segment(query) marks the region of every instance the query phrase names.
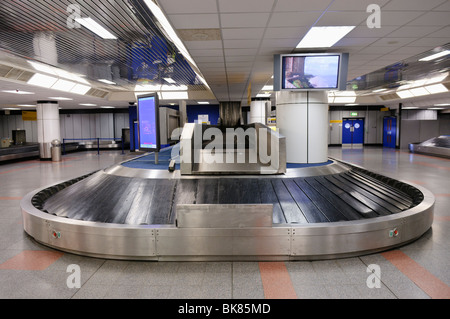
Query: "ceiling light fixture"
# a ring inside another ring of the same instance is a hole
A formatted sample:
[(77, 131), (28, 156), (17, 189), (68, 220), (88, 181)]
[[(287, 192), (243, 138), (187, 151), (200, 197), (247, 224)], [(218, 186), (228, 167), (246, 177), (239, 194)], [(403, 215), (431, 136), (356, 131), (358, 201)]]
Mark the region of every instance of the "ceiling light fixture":
[(54, 100), (67, 101), (71, 101), (74, 99), (63, 97), (50, 97), (48, 98)]
[(331, 47), (344, 37), (351, 31), (356, 27), (354, 26), (322, 26), (320, 27), (312, 27), (309, 31), (296, 47), (297, 48), (322, 48)]
[(103, 83), (112, 85), (116, 85), (117, 83), (104, 79), (99, 79), (98, 81), (102, 82)]
[(198, 104), (203, 105), (207, 105), (211, 103), (209, 102), (198, 102)]
[(92, 88), (89, 86), (84, 85), (80, 84), (78, 84), (74, 86), (70, 91), (72, 93), (83, 95), (84, 95)]
[(0, 92), (6, 93), (22, 95), (31, 95), (36, 93), (31, 92), (16, 90), (3, 90)]
[(63, 91), (69, 91), (74, 87), (76, 83), (75, 82), (59, 79), (51, 88), (53, 89)]
[(164, 78), (165, 81), (169, 83), (174, 84), (177, 82), (175, 81), (171, 78)]
[(437, 59), (441, 57), (443, 57), (449, 54), (450, 54), (450, 50), (446, 50), (426, 57), (418, 60), (421, 61), (429, 61)]
[(86, 106), (93, 107), (97, 106), (97, 104), (86, 103), (82, 103), (78, 105), (82, 106)]
[(425, 87), (426, 90), (431, 94), (435, 94), (448, 92), (448, 89), (442, 84), (433, 84), (435, 85), (430, 85)]
[(378, 93), (386, 91), (388, 89), (382, 88), (384, 89), (378, 89), (371, 92), (373, 93)]
[(50, 88), (56, 83), (58, 79), (54, 77), (37, 73), (36, 73), (29, 79), (27, 83), (31, 85), (33, 85), (46, 88)]
[(99, 36), (104, 39), (117, 39), (117, 37), (107, 30), (93, 19), (89, 17), (85, 18), (76, 18), (75, 21), (79, 23), (91, 31)]

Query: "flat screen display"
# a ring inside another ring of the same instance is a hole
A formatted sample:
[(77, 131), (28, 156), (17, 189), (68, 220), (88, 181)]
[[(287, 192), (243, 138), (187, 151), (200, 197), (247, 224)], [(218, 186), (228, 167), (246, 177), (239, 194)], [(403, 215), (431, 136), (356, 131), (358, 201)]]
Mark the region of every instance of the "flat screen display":
[(138, 98), (138, 113), (139, 149), (143, 150), (147, 150), (160, 151), (159, 119), (159, 106), (158, 97), (155, 93), (151, 95), (143, 96)]
[(341, 55), (338, 54), (334, 55), (314, 55), (282, 56), (282, 89), (287, 90), (318, 90), (337, 89), (339, 86), (339, 81), (340, 61)]

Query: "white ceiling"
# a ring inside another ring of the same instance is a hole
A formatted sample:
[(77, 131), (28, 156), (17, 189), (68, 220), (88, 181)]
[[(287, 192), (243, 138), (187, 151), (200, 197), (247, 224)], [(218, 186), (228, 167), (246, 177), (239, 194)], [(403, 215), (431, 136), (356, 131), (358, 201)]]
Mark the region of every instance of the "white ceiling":
[[(357, 27), (329, 51), (350, 52), (349, 80), (368, 73), (450, 42), (450, 1), (442, 0), (307, 0), (157, 0), (175, 29), (220, 29), (222, 40), (188, 41), (184, 42), (216, 96), (220, 100), (240, 100), (247, 105), (247, 88), (251, 82), (252, 88), (252, 97), (256, 95), (265, 83), (270, 83), (273, 72), (273, 54), (290, 53), (295, 51), (295, 47), (312, 26), (339, 25), (353, 25)], [(368, 5), (375, 3), (381, 6), (381, 29), (369, 29), (366, 22), (370, 14), (366, 12)]]
[[(446, 44), (450, 42), (450, 0), (262, 0), (157, 0), (176, 31), (197, 29), (193, 34), (201, 35), (194, 40), (188, 39), (183, 41), (208, 83), (218, 101), (242, 101), (242, 105), (247, 105), (247, 89), (251, 83), (253, 98), (265, 84), (271, 84), (271, 77), (273, 73), (273, 54), (296, 52), (295, 47), (312, 26), (335, 25), (356, 25), (355, 29), (328, 51), (350, 53), (349, 80)], [(0, 108), (13, 107), (18, 104), (33, 104), (38, 100), (61, 95), (75, 99), (72, 101), (60, 101), (62, 108), (87, 108), (80, 103), (92, 103), (102, 106), (126, 107), (131, 94), (124, 93), (104, 99), (69, 94), (6, 81), (0, 81), (0, 90), (16, 89), (35, 92), (35, 95), (18, 95), (0, 92)], [(370, 14), (366, 12), (367, 6), (374, 3), (381, 5), (381, 29), (371, 29), (367, 27), (366, 20)], [(220, 39), (202, 37), (202, 31), (215, 28), (220, 34)]]

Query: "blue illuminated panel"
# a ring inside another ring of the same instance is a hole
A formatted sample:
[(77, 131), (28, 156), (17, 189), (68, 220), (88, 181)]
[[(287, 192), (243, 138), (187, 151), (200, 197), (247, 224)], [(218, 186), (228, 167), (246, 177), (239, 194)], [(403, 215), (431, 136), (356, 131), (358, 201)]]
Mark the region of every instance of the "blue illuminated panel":
[(159, 151), (161, 147), (160, 145), (159, 122), (159, 106), (158, 97), (156, 94), (152, 94), (138, 98), (138, 118), (139, 126), (138, 124), (139, 145), (139, 149), (145, 151)]

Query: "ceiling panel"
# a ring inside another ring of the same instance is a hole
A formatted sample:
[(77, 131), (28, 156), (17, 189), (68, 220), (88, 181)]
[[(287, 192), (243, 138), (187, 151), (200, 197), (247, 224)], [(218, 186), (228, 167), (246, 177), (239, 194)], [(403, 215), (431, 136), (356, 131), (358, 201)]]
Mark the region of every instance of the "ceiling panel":
[(271, 12), (275, 0), (248, 0), (244, 1), (240, 0), (218, 0), (220, 12), (225, 13), (231, 13), (248, 12), (252, 13), (259, 12)]
[(277, 12), (273, 13), (268, 26), (271, 27), (291, 27), (308, 26), (312, 26), (317, 20), (320, 16), (322, 12)]
[(169, 15), (168, 17), (173, 25), (175, 29), (197, 29), (206, 28), (204, 29), (213, 28), (219, 28), (219, 16), (216, 14), (178, 14), (174, 15)]
[(407, 10), (412, 10), (425, 11), (430, 10), (441, 5), (442, 4), (446, 2), (446, 0), (430, 0), (422, 1), (400, 0), (391, 0), (387, 5), (383, 7), (383, 10), (387, 10), (389, 11), (393, 10), (404, 11), (407, 7)]
[(221, 26), (224, 28), (249, 27), (247, 28), (260, 27), (265, 27), (269, 18), (270, 14), (268, 13), (226, 13), (220, 15), (221, 22)]
[(263, 36), (265, 29), (263, 28), (223, 28), (222, 31), (222, 38), (225, 40), (229, 40), (250, 39), (259, 39)]
[(205, 13), (217, 13), (217, 7), (216, 0), (185, 0), (181, 1), (177, 0), (164, 0), (164, 4), (163, 8), (166, 14), (186, 14), (190, 13), (194, 14)]

